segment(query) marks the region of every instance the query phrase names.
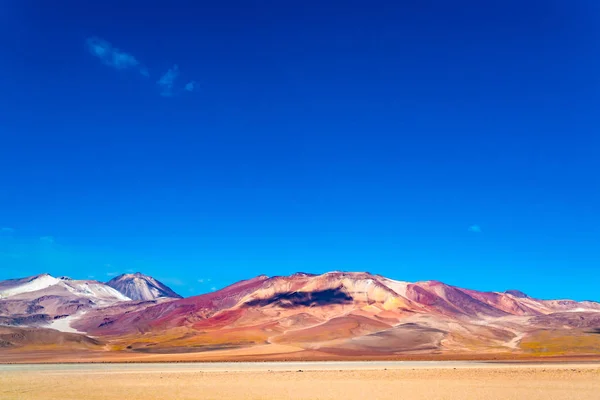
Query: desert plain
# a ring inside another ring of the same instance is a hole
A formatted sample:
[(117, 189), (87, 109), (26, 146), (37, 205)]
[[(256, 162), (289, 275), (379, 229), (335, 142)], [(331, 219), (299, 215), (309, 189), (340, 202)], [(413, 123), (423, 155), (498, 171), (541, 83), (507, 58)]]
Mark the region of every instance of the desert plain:
[(535, 299), (519, 291), (483, 292), (451, 286), (437, 281), (410, 282), (398, 281), (364, 272), (333, 272), (320, 275), (302, 273), (274, 277), (258, 276), (207, 294), (183, 298), (153, 278), (139, 273), (122, 275), (108, 282), (56, 278), (46, 274), (0, 282), (0, 400), (84, 400), (284, 399), (525, 399), (529, 400), (600, 399), (600, 302)]
[(581, 399), (597, 400), (600, 392), (600, 363), (588, 362), (566, 363), (498, 363), (450, 361), (373, 361), (369, 362), (273, 362), (251, 363), (129, 363), (89, 364), (30, 364), (0, 365), (0, 399), (21, 400), (118, 400), (258, 399), (447, 399), (451, 400), (488, 399), (515, 399), (542, 400)]

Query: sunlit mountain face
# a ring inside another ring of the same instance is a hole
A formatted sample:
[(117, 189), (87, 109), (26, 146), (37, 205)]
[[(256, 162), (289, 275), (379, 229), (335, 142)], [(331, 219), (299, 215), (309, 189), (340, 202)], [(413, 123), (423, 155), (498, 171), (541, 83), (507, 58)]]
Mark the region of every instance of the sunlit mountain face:
[(151, 277), (138, 272), (131, 274), (123, 274), (116, 277), (107, 282), (106, 284), (127, 296), (133, 300), (153, 300), (159, 298), (182, 298), (180, 296), (167, 286)]
[(223, 352), (244, 350), (250, 356), (267, 348), (277, 348), (301, 358), (302, 354), (327, 358), (392, 356), (433, 354), (452, 355), (485, 354), (542, 355), (600, 353), (600, 303), (586, 301), (534, 299), (517, 290), (502, 292), (484, 292), (448, 285), (438, 281), (404, 282), (369, 273), (336, 271), (319, 275), (299, 273), (288, 276), (260, 276), (235, 283), (220, 290), (203, 295), (183, 298), (155, 279), (140, 273), (120, 275), (105, 284), (97, 281), (56, 278), (46, 274), (0, 282), (0, 351), (13, 352), (48, 346), (55, 351), (69, 350), (130, 354), (150, 353)]

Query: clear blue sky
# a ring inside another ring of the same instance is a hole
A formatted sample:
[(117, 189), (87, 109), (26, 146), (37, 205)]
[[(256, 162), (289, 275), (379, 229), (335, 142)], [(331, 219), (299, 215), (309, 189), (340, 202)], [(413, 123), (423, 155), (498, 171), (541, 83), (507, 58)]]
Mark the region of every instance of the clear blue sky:
[(299, 271), (364, 270), (403, 280), (436, 280), (480, 290), (520, 289), (534, 296), (599, 300), (597, 278), (600, 260), (600, 3), (596, 1), (444, 1), (167, 1), (163, 2), (6, 0), (0, 12), (1, 53), (0, 162), (0, 279), (42, 273), (105, 280), (115, 273), (138, 270), (163, 280), (184, 295), (196, 294), (259, 274), (280, 275)]

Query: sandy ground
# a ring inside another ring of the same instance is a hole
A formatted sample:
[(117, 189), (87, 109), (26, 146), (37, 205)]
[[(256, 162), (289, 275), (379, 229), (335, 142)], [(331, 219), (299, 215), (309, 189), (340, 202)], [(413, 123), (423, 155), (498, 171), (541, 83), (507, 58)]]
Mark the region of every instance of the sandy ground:
[(4, 365), (0, 366), (0, 399), (88, 400), (103, 399), (157, 400), (210, 399), (455, 399), (529, 399), (533, 400), (590, 399), (597, 400), (600, 392), (600, 364), (495, 364), (464, 362), (329, 362), (323, 363), (309, 362), (305, 363), (224, 363), (168, 364)]
[(207, 351), (157, 354), (131, 351), (79, 350), (58, 349), (54, 346), (42, 346), (4, 350), (0, 348), (0, 363), (18, 363), (22, 364), (45, 363), (104, 363), (111, 362), (115, 363), (168, 362), (225, 362), (232, 361), (236, 362), (245, 361), (257, 362), (272, 361), (284, 362), (301, 361), (384, 361), (467, 361), (490, 360), (510, 362), (514, 361), (591, 362), (600, 362), (600, 354), (590, 354), (541, 356), (523, 353), (475, 353), (471, 352), (457, 353), (404, 353), (396, 355), (377, 355), (345, 356), (327, 353), (316, 350), (307, 350), (290, 345), (270, 344), (242, 348)]

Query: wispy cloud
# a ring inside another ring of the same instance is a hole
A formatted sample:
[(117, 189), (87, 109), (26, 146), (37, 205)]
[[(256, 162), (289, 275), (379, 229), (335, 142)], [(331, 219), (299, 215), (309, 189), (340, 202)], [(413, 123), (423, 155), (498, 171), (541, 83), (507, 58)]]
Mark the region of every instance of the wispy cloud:
[(0, 233), (11, 234), (9, 233), (14, 233), (15, 230), (13, 228), (7, 227), (0, 227)]
[(481, 233), (482, 231), (480, 226), (475, 224), (476, 225), (473, 225), (469, 226), (468, 230), (471, 232), (476, 233)]
[(195, 90), (196, 85), (196, 81), (190, 81), (182, 87), (176, 83), (180, 74), (179, 66), (175, 64), (165, 72), (157, 82), (161, 95), (166, 97), (170, 97), (181, 94), (183, 92), (191, 92)]
[(86, 45), (89, 52), (96, 57), (105, 65), (118, 70), (134, 69), (144, 76), (149, 76), (148, 70), (131, 54), (123, 51), (115, 47), (107, 41), (97, 37), (91, 37), (86, 40)]
[(166, 73), (162, 75), (162, 76), (157, 82), (158, 87), (159, 85), (161, 95), (169, 97), (174, 95), (173, 87), (174, 89), (174, 83), (177, 78), (179, 74), (179, 69), (177, 65), (175, 65), (168, 69)]
[(107, 272), (106, 275), (110, 277), (113, 277), (119, 275), (119, 272)]
[(96, 277), (93, 275), (88, 275), (89, 280), (90, 279), (94, 279)]
[(217, 289), (217, 288), (213, 286), (212, 288), (211, 286), (211, 291), (216, 291)]
[(53, 236), (43, 236), (39, 238), (41, 242), (47, 243), (51, 244), (55, 242), (55, 241)]
[(190, 92), (194, 91), (196, 85), (195, 81), (191, 81), (187, 83), (184, 88), (185, 90)]
[(168, 278), (159, 278), (158, 280), (166, 284), (171, 285), (178, 286), (182, 286), (186, 284), (181, 280), (177, 278), (170, 278), (166, 277)]
[[(86, 47), (89, 53), (98, 59), (105, 65), (117, 70), (135, 70), (145, 77), (150, 77), (150, 72), (135, 56), (114, 46), (109, 42), (98, 37), (91, 37), (86, 40)], [(180, 74), (179, 68), (176, 63), (164, 73), (156, 83), (158, 85), (160, 94), (165, 97), (171, 97), (186, 92), (193, 92), (196, 87), (196, 82), (192, 80), (183, 85), (177, 85), (176, 82)]]
[(198, 279), (197, 282), (200, 283), (204, 283), (205, 280), (203, 279)]
[(11, 252), (1, 252), (0, 250), (0, 258), (7, 258), (16, 260), (19, 259), (23, 258), (23, 254)]

